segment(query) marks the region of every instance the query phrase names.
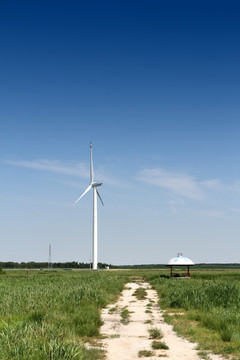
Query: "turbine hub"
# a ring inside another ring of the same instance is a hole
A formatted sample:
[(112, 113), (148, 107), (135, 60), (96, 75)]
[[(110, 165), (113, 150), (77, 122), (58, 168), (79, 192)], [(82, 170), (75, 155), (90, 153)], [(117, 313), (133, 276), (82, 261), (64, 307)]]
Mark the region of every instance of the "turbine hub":
[(94, 182), (90, 185), (92, 185), (92, 187), (98, 187), (102, 185), (104, 183), (100, 183)]

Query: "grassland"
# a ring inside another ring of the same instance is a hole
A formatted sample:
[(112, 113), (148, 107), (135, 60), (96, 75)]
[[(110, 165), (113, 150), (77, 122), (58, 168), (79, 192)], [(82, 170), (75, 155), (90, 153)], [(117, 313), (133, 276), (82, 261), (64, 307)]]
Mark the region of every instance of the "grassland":
[(223, 354), (231, 357), (231, 359), (240, 359), (240, 274), (239, 270), (234, 271), (225, 269), (210, 271), (207, 270), (203, 271), (193, 271), (191, 279), (168, 279), (165, 274), (153, 273), (145, 274), (145, 279), (149, 281), (157, 291), (159, 295), (161, 308), (166, 310), (165, 315), (165, 320), (169, 323), (173, 324), (176, 331), (182, 335), (199, 344), (199, 349), (204, 350), (210, 350), (217, 354)]
[(86, 349), (83, 344), (86, 338), (98, 336), (101, 323), (100, 314), (100, 309), (108, 303), (113, 301), (123, 288), (126, 281), (126, 277), (108, 273), (83, 271), (79, 272), (47, 272), (33, 271), (28, 275), (24, 272), (19, 271), (15, 272), (11, 271), (0, 277), (0, 348), (1, 360), (43, 360), (82, 359), (87, 360), (100, 358), (101, 353), (95, 349)]
[[(0, 276), (0, 348), (1, 360), (91, 360), (102, 358), (101, 351), (94, 349), (87, 349), (84, 345), (86, 340), (91, 338), (98, 339), (101, 324), (100, 313), (101, 308), (114, 301), (123, 288), (126, 282), (140, 276), (152, 284), (159, 294), (161, 308), (165, 310), (165, 318), (167, 322), (171, 323), (180, 334), (198, 343), (201, 350), (210, 350), (216, 353), (228, 355), (233, 359), (240, 359), (240, 270), (212, 269), (196, 270), (192, 271), (191, 279), (170, 279), (168, 271), (160, 270), (104, 271), (97, 272), (83, 271), (42, 271), (32, 270), (28, 276), (25, 271), (8, 271)], [(135, 294), (139, 296), (145, 294)]]

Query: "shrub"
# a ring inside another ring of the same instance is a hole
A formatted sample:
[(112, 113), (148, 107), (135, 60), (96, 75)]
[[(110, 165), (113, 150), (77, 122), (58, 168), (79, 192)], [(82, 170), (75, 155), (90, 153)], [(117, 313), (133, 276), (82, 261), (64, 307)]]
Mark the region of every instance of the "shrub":
[(153, 354), (153, 352), (148, 350), (140, 350), (138, 354), (139, 357), (151, 357)]
[(152, 348), (156, 350), (157, 349), (163, 349), (167, 350), (170, 348), (164, 343), (166, 342), (163, 342), (153, 341), (152, 346)]
[(160, 330), (157, 328), (152, 328), (150, 329), (149, 330), (150, 338), (153, 339), (161, 339), (163, 336), (161, 330)]

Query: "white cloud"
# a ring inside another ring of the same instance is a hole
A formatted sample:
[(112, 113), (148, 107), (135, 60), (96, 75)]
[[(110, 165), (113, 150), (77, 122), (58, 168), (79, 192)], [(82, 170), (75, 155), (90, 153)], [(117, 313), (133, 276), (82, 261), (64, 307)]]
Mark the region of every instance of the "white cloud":
[[(34, 161), (22, 160), (7, 160), (3, 162), (5, 163), (20, 167), (45, 171), (47, 171), (63, 175), (87, 179), (90, 180), (90, 165), (84, 163), (73, 161), (67, 161), (47, 159), (39, 159)], [(95, 179), (111, 185), (115, 185), (125, 187), (129, 186), (127, 183), (114, 178), (105, 173), (104, 168), (98, 166), (98, 168), (94, 170), (94, 177)], [(76, 187), (73, 183), (68, 185)]]
[(201, 187), (194, 177), (188, 175), (171, 172), (163, 169), (157, 168), (152, 169), (146, 169), (141, 171), (138, 178), (142, 181), (154, 185), (167, 189), (173, 192), (179, 196), (197, 200), (202, 200), (204, 196), (204, 193)]
[(158, 168), (154, 168), (152, 169), (146, 169), (142, 170), (139, 174), (138, 179), (145, 182), (149, 184), (155, 185), (166, 189), (178, 196), (182, 198), (187, 198), (197, 200), (203, 200), (205, 196), (205, 190), (209, 188), (210, 189), (216, 189), (220, 187), (220, 183), (217, 179), (202, 181), (197, 181), (195, 177), (185, 174), (173, 172), (164, 169)]
[(79, 177), (89, 178), (89, 169), (85, 164), (77, 162), (72, 161), (68, 162), (66, 162), (59, 160), (40, 159), (33, 161), (21, 160), (11, 161), (13, 160), (5, 161), (5, 163), (12, 165), (33, 169), (43, 170), (52, 172), (64, 175), (67, 175)]

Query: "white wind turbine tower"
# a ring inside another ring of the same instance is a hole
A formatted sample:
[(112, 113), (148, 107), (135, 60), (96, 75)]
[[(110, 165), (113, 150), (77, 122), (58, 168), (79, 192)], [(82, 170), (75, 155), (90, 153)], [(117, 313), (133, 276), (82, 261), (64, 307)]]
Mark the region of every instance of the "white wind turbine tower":
[(98, 244), (98, 231), (97, 210), (97, 196), (98, 196), (102, 204), (103, 205), (104, 205), (100, 195), (97, 188), (98, 187), (102, 185), (102, 183), (94, 182), (93, 162), (92, 157), (92, 144), (90, 141), (90, 184), (80, 197), (74, 202), (75, 206), (79, 200), (92, 188), (93, 190), (93, 230), (92, 239), (93, 243), (92, 247), (93, 255), (93, 270), (97, 270), (97, 266), (98, 262), (97, 258), (97, 254), (98, 248), (97, 250)]

